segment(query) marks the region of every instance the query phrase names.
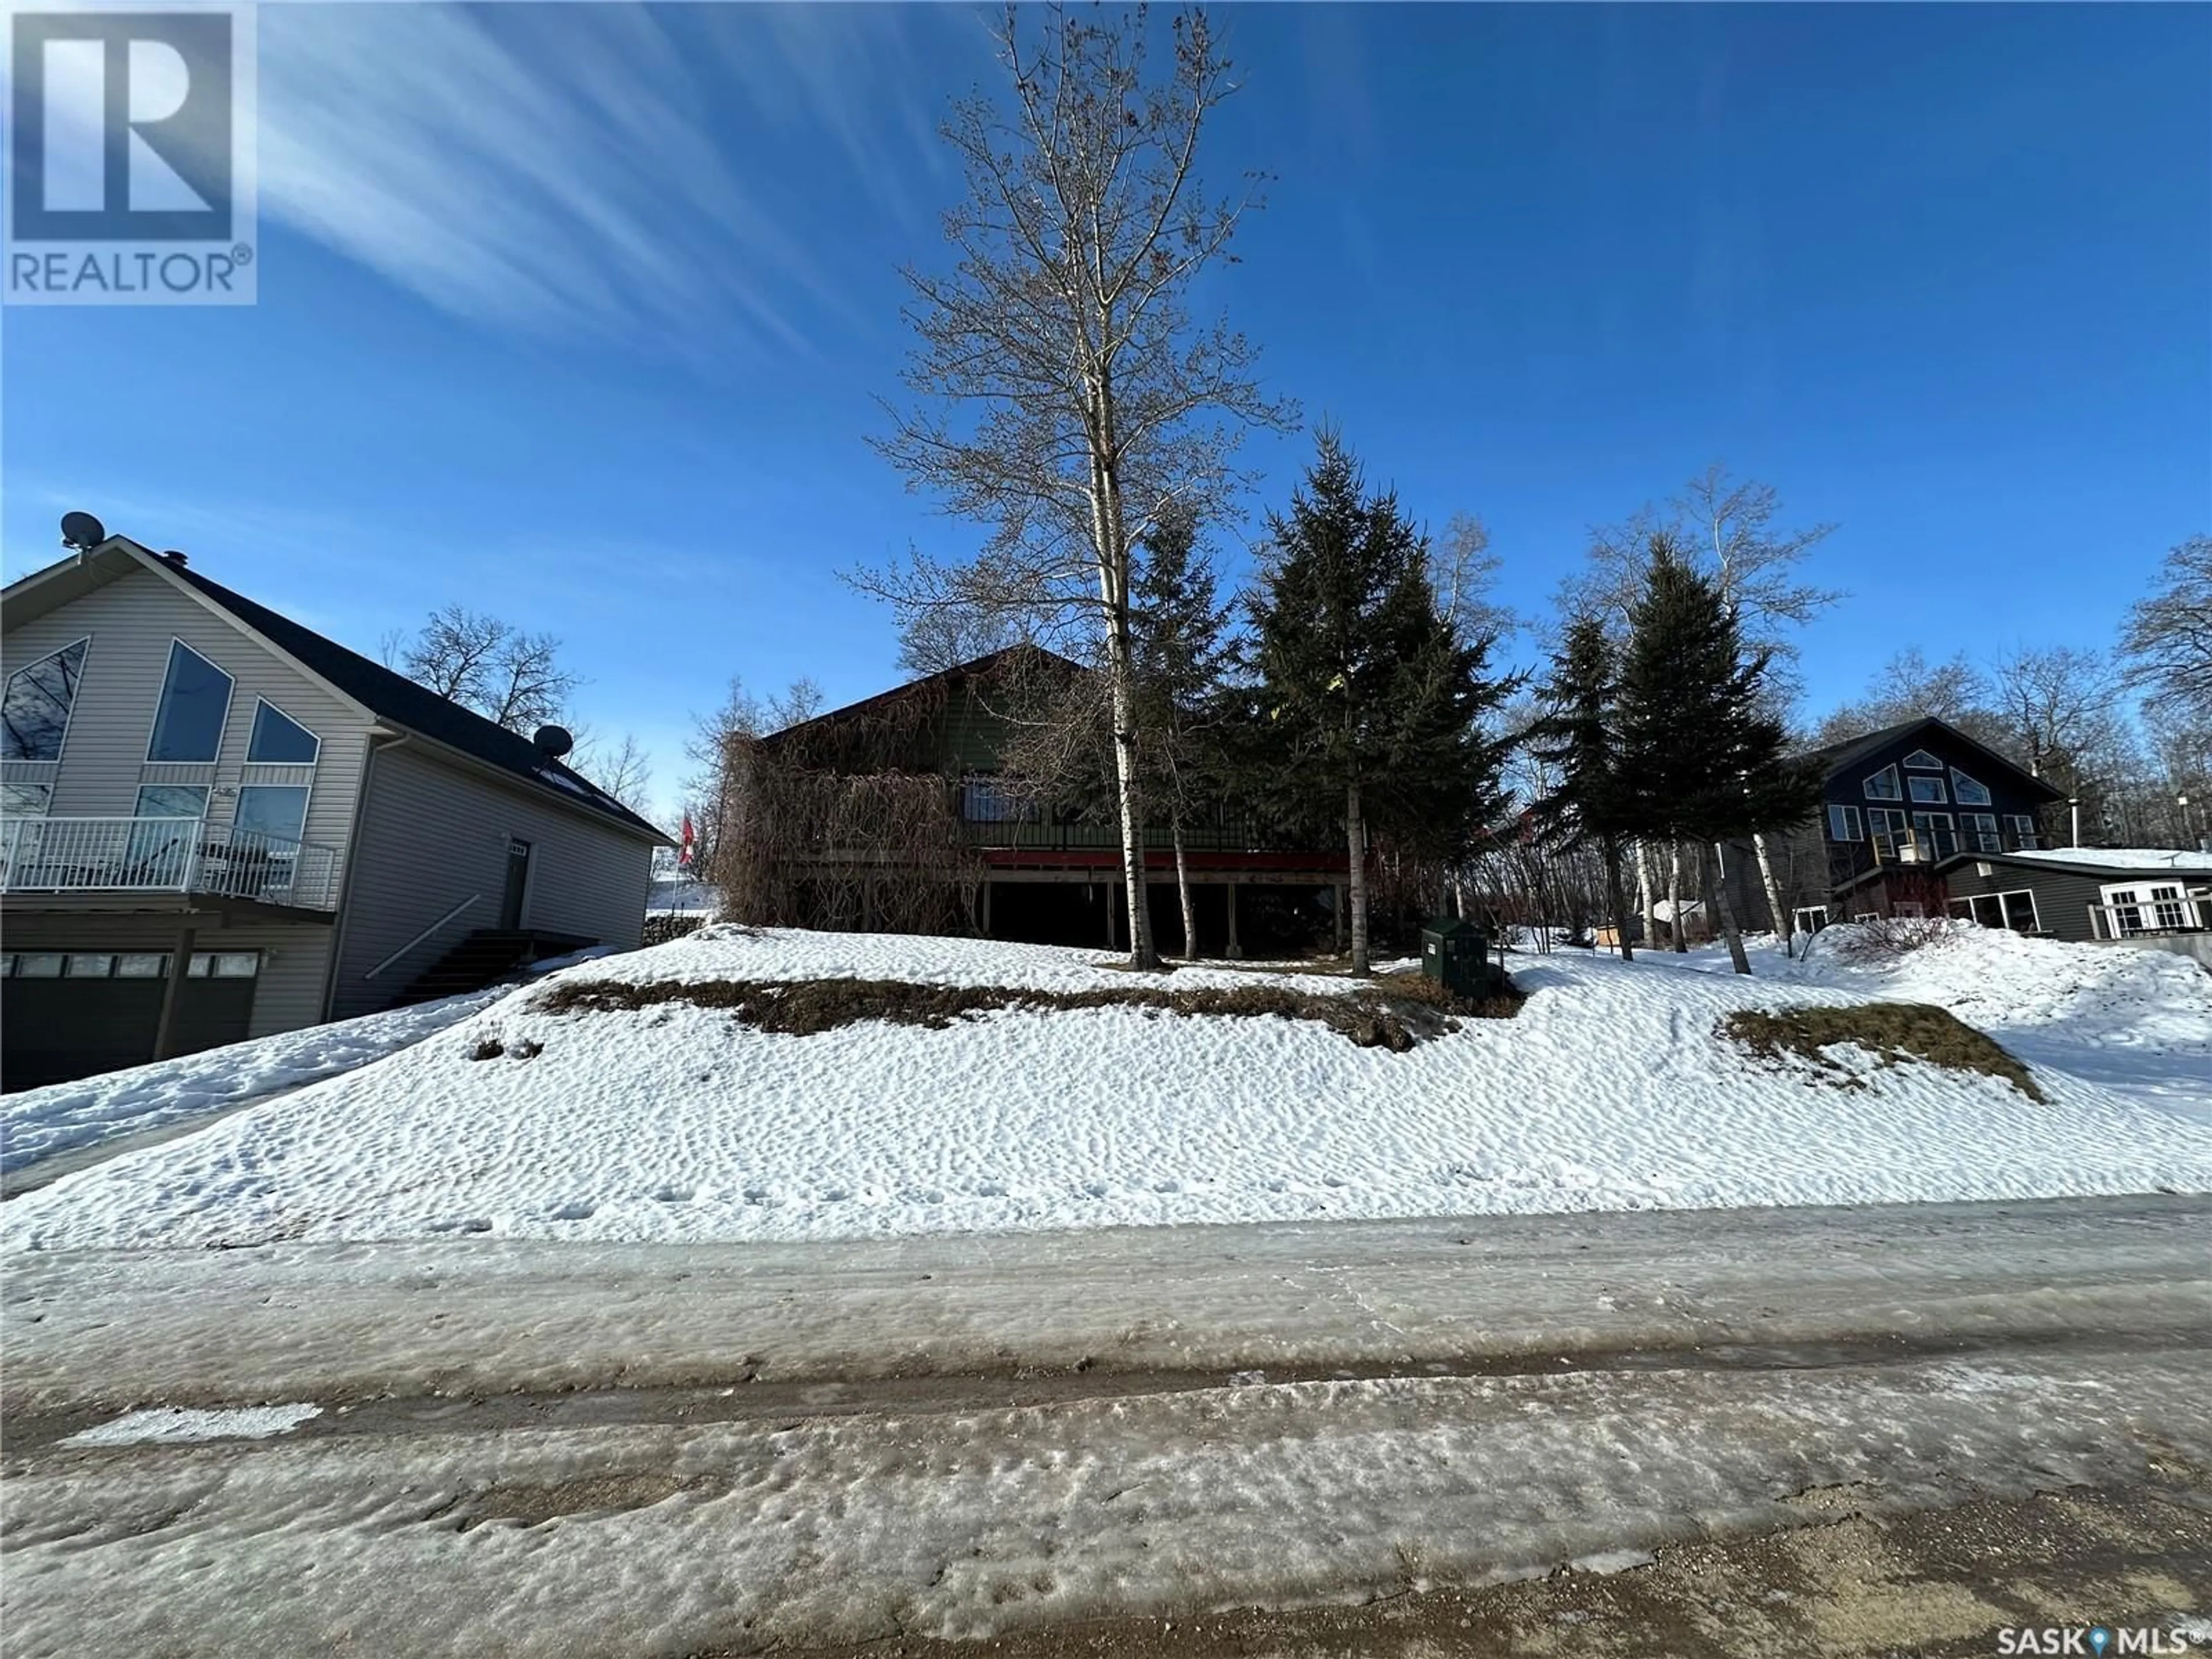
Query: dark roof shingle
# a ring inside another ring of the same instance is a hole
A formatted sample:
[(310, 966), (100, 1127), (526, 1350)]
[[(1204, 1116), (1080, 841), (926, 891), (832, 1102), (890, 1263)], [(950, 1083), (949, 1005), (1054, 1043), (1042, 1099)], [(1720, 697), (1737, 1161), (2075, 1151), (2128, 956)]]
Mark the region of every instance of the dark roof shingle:
[(532, 741), (174, 561), (162, 560), (166, 569), (376, 715), (472, 757), (540, 789), (551, 789), (633, 831), (667, 842), (665, 834), (564, 764), (541, 753)]

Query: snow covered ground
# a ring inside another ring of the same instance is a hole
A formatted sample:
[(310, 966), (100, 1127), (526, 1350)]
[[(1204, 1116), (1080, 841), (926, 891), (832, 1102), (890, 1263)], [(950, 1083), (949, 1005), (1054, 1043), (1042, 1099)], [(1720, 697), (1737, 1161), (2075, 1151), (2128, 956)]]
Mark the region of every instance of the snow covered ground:
[[(1815, 957), (1752, 980), (1571, 951), (1514, 960), (1528, 1003), (1515, 1021), (1475, 1021), (1403, 1054), (1358, 1047), (1311, 1021), (1182, 1018), (1123, 1008), (990, 1014), (938, 1030), (871, 1024), (795, 1037), (742, 1028), (727, 1013), (673, 1003), (629, 1012), (548, 1014), (542, 986), (518, 990), (413, 1048), (161, 1146), (128, 1152), (0, 1207), (0, 1246), (33, 1249), (489, 1236), (583, 1239), (781, 1239), (1281, 1218), (2003, 1198), (2212, 1188), (2212, 979), (2178, 959), (1969, 933), (1901, 966), (1864, 969)], [(857, 976), (1075, 990), (1133, 981), (1094, 952), (987, 942), (718, 928), (567, 972), (635, 981)], [(1912, 1064), (1865, 1070), (1858, 1089), (1759, 1061), (1714, 1034), (1730, 1011), (1873, 997), (1936, 1001), (1976, 1024), (2033, 1039), (2039, 1105), (2002, 1080)], [(1252, 985), (1252, 972), (1224, 965), (1177, 970), (1172, 985)], [(1346, 979), (1315, 973), (1269, 976), (1312, 992), (1346, 993)], [(505, 1053), (471, 1059), (494, 1036)]]
[[(511, 994), (505, 986), (265, 1037), (67, 1083), (0, 1096), (0, 1171), (12, 1176), (33, 1165), (120, 1139), (152, 1133), (362, 1067), (463, 1021)], [(595, 948), (533, 964), (532, 972), (543, 972), (605, 956), (607, 948)]]
[[(1837, 927), (1817, 935), (1803, 960), (1790, 960), (1772, 935), (1748, 942), (1755, 975), (1794, 985), (1826, 987), (1861, 999), (1931, 1003), (1988, 1034), (2031, 1065), (2072, 1073), (2128, 1098), (2202, 1122), (2212, 1122), (2212, 976), (2191, 959), (2148, 949), (2072, 945), (1960, 922), (1940, 927), (1931, 942), (1898, 957), (1867, 951), (1857, 927)], [(1717, 973), (1731, 972), (1725, 946), (1714, 945), (1684, 954), (1653, 953), (1651, 961)]]

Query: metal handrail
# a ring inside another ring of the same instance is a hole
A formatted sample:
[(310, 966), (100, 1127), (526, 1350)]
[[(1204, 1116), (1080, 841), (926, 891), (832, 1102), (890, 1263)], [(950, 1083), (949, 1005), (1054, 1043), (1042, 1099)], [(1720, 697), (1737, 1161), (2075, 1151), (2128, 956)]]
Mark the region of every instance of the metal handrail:
[(337, 849), (229, 824), (212, 824), (194, 817), (14, 817), (0, 820), (0, 892), (167, 891), (204, 894), (326, 911), (336, 908), (339, 855)]
[(363, 974), (363, 981), (374, 978), (394, 963), (406, 955), (468, 908), (482, 901), (483, 896), (479, 892), (462, 901), (400, 947)]

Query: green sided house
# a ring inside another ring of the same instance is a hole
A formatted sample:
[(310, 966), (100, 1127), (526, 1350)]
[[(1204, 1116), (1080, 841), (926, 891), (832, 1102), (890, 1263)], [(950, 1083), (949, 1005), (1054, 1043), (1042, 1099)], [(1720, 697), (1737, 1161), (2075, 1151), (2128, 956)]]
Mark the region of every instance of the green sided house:
[[(730, 750), (719, 870), (731, 916), (747, 922), (836, 930), (959, 934), (1026, 942), (1120, 948), (1127, 944), (1120, 826), (1110, 807), (1060, 811), (1025, 800), (1007, 774), (1005, 754), (1025, 696), (1043, 684), (1085, 676), (1090, 671), (1034, 645), (988, 653), (764, 737), (735, 739)], [(1178, 827), (1157, 817), (1145, 827), (1144, 881), (1153, 935), (1170, 954), (1186, 950), (1177, 886), (1178, 858), (1192, 884), (1197, 949), (1206, 955), (1270, 954), (1332, 937), (1341, 925), (1349, 859), (1336, 838), (1289, 835), (1224, 801), (1195, 807)]]
[(106, 536), (0, 592), (0, 1089), (18, 1090), (378, 1010), (493, 980), (524, 961), (597, 942), (629, 949), (641, 936), (652, 850), (667, 838), (561, 762), (565, 733), (524, 738), (188, 568), (184, 556)]

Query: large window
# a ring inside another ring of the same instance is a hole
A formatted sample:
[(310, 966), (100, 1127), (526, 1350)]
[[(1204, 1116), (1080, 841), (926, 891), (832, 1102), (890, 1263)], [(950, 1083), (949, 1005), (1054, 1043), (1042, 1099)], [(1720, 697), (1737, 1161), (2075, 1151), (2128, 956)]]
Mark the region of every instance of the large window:
[(1952, 815), (1947, 812), (1917, 811), (1912, 814), (1912, 825), (1917, 842), (1924, 856), (1934, 858), (1945, 857), (1958, 850)]
[(2120, 934), (2184, 930), (2194, 927), (2193, 909), (2179, 884), (2131, 884), (2102, 887), (2101, 894), (2115, 932)]
[(147, 755), (149, 763), (212, 763), (217, 759), (234, 684), (233, 678), (179, 640), (173, 643), (167, 671)]
[(127, 847), (127, 885), (160, 887), (177, 884), (184, 879), (199, 836), (198, 823), (174, 820), (198, 820), (204, 817), (209, 791), (198, 786), (153, 785), (139, 788), (134, 816), (143, 821), (132, 825)]
[(1998, 830), (1996, 814), (1983, 812), (1960, 814), (1966, 847), (1972, 850), (1993, 853), (2002, 850)]
[(1874, 807), (1867, 810), (1868, 834), (1881, 852), (1892, 854), (1909, 827), (1909, 821), (1902, 809)]
[(1916, 803), (1942, 805), (1948, 804), (1944, 781), (1939, 776), (1915, 776), (1907, 779), (1911, 799)]
[(2033, 850), (2039, 848), (2039, 834), (2037, 820), (2033, 815), (2005, 815), (2005, 828), (2014, 839), (2015, 848), (2021, 850)]
[(964, 822), (977, 823), (1036, 822), (1042, 816), (1035, 803), (1025, 802), (1009, 793), (995, 778), (980, 775), (963, 780), (961, 793), (961, 817)]
[(1948, 908), (1954, 916), (1972, 921), (1987, 928), (2006, 928), (2027, 933), (2041, 932), (2034, 896), (2030, 890), (2016, 890), (2000, 893), (1972, 896), (1949, 900)]
[(90, 642), (88, 637), (9, 674), (0, 700), (0, 758), (11, 761), (58, 762)]
[(1844, 804), (1832, 804), (1828, 809), (1830, 840), (1839, 842), (1856, 842), (1862, 839), (1861, 813), (1858, 806)]
[(0, 784), (0, 817), (43, 817), (47, 811), (52, 794), (52, 786), (45, 783), (9, 782)]
[(1863, 780), (1863, 793), (1868, 799), (1875, 800), (1894, 801), (1904, 799), (1897, 769), (1893, 765), (1868, 776)]
[(234, 829), (297, 842), (303, 836), (309, 793), (306, 786), (251, 786), (241, 787), (234, 820)]
[(264, 700), (258, 702), (246, 757), (248, 763), (313, 765), (318, 759), (319, 744), (318, 737)]
[(207, 787), (198, 786), (151, 785), (139, 788), (134, 816), (143, 818), (173, 819), (204, 817), (208, 796)]
[(1985, 806), (1993, 804), (1990, 793), (1986, 786), (1954, 768), (1950, 773), (1954, 799), (1960, 805)]

